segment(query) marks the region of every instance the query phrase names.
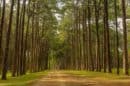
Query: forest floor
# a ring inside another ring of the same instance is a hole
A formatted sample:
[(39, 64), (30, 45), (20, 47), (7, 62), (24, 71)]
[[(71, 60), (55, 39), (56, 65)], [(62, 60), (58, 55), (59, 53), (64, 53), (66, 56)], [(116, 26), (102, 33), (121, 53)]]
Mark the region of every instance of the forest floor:
[[(88, 72), (88, 75), (80, 75), (80, 73), (84, 74), (81, 72), (71, 72), (73, 71), (69, 72), (59, 71), (56, 71), (48, 73), (48, 75), (44, 76), (45, 77), (39, 79), (39, 80), (34, 81), (34, 82), (29, 84), (28, 86), (130, 86), (130, 77), (125, 76), (121, 77), (123, 76), (117, 76), (117, 78), (115, 74), (114, 77), (108, 74), (107, 73), (104, 77), (104, 74), (102, 78), (102, 75), (100, 78), (100, 74), (97, 73), (93, 74), (89, 74)], [(98, 76), (95, 75), (97, 74)]]

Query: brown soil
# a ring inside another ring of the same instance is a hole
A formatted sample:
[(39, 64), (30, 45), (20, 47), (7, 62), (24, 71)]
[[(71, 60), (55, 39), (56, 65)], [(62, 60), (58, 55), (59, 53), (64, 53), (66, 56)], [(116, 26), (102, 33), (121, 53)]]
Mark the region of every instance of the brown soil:
[(28, 85), (31, 86), (130, 86), (130, 80), (109, 80), (93, 79), (85, 77), (82, 77), (74, 75), (65, 74), (61, 72), (52, 72), (50, 73), (46, 76)]

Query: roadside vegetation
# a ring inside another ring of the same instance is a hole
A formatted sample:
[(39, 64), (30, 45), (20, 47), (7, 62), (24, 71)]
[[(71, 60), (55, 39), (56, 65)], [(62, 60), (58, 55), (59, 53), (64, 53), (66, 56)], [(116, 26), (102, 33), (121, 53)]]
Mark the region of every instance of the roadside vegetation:
[(32, 81), (36, 81), (36, 80), (41, 78), (42, 77), (43, 77), (48, 74), (48, 71), (43, 71), (45, 72), (30, 73), (26, 73), (28, 74), (18, 77), (11, 77), (11, 75), (12, 74), (8, 73), (8, 78), (7, 76), (8, 80), (5, 81), (1, 80), (0, 81), (0, 86), (28, 86), (28, 84), (34, 82)]

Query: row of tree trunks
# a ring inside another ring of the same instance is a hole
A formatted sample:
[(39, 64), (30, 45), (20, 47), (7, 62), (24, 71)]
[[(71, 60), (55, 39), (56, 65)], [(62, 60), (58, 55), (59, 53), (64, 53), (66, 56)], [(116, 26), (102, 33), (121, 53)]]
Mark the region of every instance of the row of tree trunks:
[[(35, 72), (42, 71), (48, 69), (48, 59), (49, 45), (48, 38), (44, 36), (46, 36), (48, 30), (44, 30), (49, 24), (50, 20), (51, 21), (54, 21), (50, 19), (48, 20), (44, 20), (46, 17), (42, 11), (42, 13), (40, 12), (39, 14), (39, 10), (42, 9), (42, 8), (39, 9), (39, 1), (23, 0), (21, 4), (21, 0), (13, 0), (9, 1), (12, 3), (6, 3), (6, 0), (2, 0), (2, 7), (0, 19), (0, 67), (1, 65), (0, 70), (2, 71), (1, 76), (2, 74), (2, 80), (6, 80), (8, 71), (11, 71), (13, 77), (24, 75), (29, 71), (31, 72)], [(10, 7), (9, 13), (10, 11), (9, 15), (7, 15), (6, 10), (8, 10), (4, 7), (9, 4), (10, 4), (9, 9)], [(6, 25), (7, 21), (5, 21), (5, 20), (7, 16), (8, 16), (9, 16), (9, 20), (8, 25)], [(47, 13), (51, 10), (47, 8), (45, 9), (48, 9)], [(2, 33), (6, 33), (6, 36), (2, 36), (5, 35)], [(47, 15), (47, 18), (51, 17)], [(45, 23), (45, 21), (49, 21), (49, 22)], [(44, 4), (40, 4), (43, 5), (44, 7)], [(14, 49), (11, 48), (14, 47)], [(7, 26), (7, 30), (6, 28)], [(4, 44), (5, 42), (5, 46)], [(2, 66), (2, 70), (1, 68)]]
[[(108, 0), (91, 0), (87, 0), (79, 1), (77, 0), (73, 2), (72, 14), (73, 22), (72, 27), (73, 27), (69, 33), (69, 39), (70, 53), (68, 53), (70, 58), (68, 62), (71, 67), (67, 67), (67, 68), (79, 70), (84, 70), (97, 71), (101, 72), (102, 71), (112, 73), (112, 69), (117, 69), (117, 74), (119, 74), (121, 68), (125, 69), (125, 74), (128, 75), (128, 59), (127, 34), (126, 19), (126, 15), (125, 2), (126, 1), (122, 0), (122, 5), (120, 5), (120, 6), (122, 9), (123, 30), (123, 35), (121, 39), (119, 36), (121, 34), (118, 29), (119, 28), (118, 23), (118, 18), (120, 15), (118, 14), (119, 10), (119, 2), (116, 0), (115, 1), (110, 3)], [(122, 44), (120, 44), (120, 42), (123, 37), (124, 41), (123, 39), (124, 44), (123, 48), (124, 52), (119, 52), (119, 50), (122, 46)], [(110, 24), (111, 26), (111, 20), (113, 21), (115, 26), (114, 29), (116, 30), (112, 30)], [(114, 15), (109, 14), (112, 12), (110, 11), (111, 9)], [(112, 5), (112, 8), (109, 7)], [(122, 60), (123, 58), (123, 62), (121, 62)], [(121, 55), (124, 54), (124, 56)], [(64, 59), (69, 59), (67, 58), (66, 58)], [(112, 20), (111, 18), (112, 16)]]

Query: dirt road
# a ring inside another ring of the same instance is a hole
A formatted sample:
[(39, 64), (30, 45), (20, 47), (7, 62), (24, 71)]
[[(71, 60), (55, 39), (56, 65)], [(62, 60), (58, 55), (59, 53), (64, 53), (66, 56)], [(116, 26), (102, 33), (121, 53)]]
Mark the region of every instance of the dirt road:
[(86, 77), (82, 77), (74, 75), (67, 74), (60, 72), (50, 72), (48, 75), (30, 84), (29, 86), (130, 86), (130, 81), (115, 81), (111, 80), (107, 81), (98, 79), (91, 79)]

